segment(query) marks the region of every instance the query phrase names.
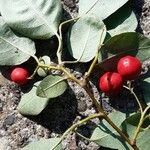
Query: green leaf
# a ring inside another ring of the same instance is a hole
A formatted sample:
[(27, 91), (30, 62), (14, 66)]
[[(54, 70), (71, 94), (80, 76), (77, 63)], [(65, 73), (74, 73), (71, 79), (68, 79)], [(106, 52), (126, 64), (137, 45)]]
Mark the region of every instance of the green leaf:
[[(124, 140), (120, 138), (120, 137), (117, 133), (117, 131), (112, 128), (104, 119), (94, 131), (91, 137), (91, 140), (99, 145), (110, 148), (114, 149), (125, 150), (129, 150), (130, 148), (130, 146), (124, 142)], [(116, 126), (120, 127), (122, 123), (125, 119), (126, 118), (126, 114), (124, 114), (120, 112), (113, 112), (108, 115), (110, 119), (114, 122)]]
[(99, 56), (100, 67), (104, 68), (106, 70), (114, 70), (118, 61), (119, 58), (125, 55), (132, 55), (138, 57), (141, 61), (142, 62), (149, 58), (150, 58), (150, 39), (140, 34), (138, 34), (134, 32), (130, 32), (128, 33), (123, 33), (115, 36), (109, 39), (102, 48), (102, 51), (100, 51)]
[(141, 83), (142, 92), (143, 92), (144, 99), (147, 105), (150, 105), (150, 73), (149, 71), (146, 75), (146, 76)]
[(47, 105), (49, 101), (49, 99), (47, 98), (42, 98), (37, 96), (36, 94), (37, 86), (38, 86), (40, 82), (36, 82), (33, 86), (31, 90), (27, 93), (24, 94), (21, 98), (21, 100), (17, 108), (20, 113), (24, 115), (38, 115)]
[(130, 4), (131, 6), (131, 1), (130, 1), (127, 3), (118, 10), (113, 14), (104, 20), (104, 22), (107, 28), (109, 34), (112, 36), (126, 32), (134, 32), (137, 27), (138, 23), (137, 19), (134, 12), (133, 12), (131, 7)]
[[(137, 114), (134, 114), (126, 119), (122, 124), (123, 131), (132, 138), (137, 127), (137, 125), (140, 119), (140, 113), (135, 113)], [(140, 149), (138, 150), (149, 150), (150, 144), (150, 137), (149, 139), (150, 135), (150, 130), (148, 129), (143, 130), (143, 128), (141, 128), (139, 135), (138, 135), (136, 143), (138, 148)], [(149, 120), (145, 121), (144, 125), (148, 124), (146, 125), (150, 124), (150, 120), (148, 121)]]
[(46, 39), (52, 37), (57, 32), (59, 24), (61, 19), (62, 11), (61, 0), (37, 0), (39, 1), (31, 0), (16, 0), (14, 1), (10, 0), (4, 1), (6, 0), (1, 0), (1, 6), (0, 4), (1, 13), (3, 17), (9, 26), (18, 33), (19, 33), (24, 36), (37, 39)]
[(62, 77), (57, 75), (50, 75), (46, 77), (42, 80), (42, 81), (37, 88), (36, 94), (41, 97), (50, 98), (54, 98), (58, 96), (59, 96), (64, 93), (67, 88), (67, 83), (63, 80), (66, 80)]
[(92, 14), (97, 15), (101, 20), (102, 18), (102, 20), (106, 18), (112, 14), (116, 11), (128, 1), (129, 0), (80, 0), (79, 3), (79, 15), (82, 15), (88, 12), (88, 14)]
[(17, 65), (22, 63), (26, 61), (32, 56), (34, 55), (36, 51), (35, 46), (33, 41), (27, 38), (19, 37), (14, 34), (11, 29), (10, 29), (2, 18), (1, 16), (0, 19), (0, 65)]
[[(42, 77), (45, 77), (48, 73), (48, 68), (40, 68), (37, 70), (37, 74)], [(45, 64), (50, 65), (51, 59), (50, 61), (50, 57), (45, 55), (46, 56), (42, 56), (41, 59), (40, 63), (41, 63)]]
[[(121, 126), (124, 133), (126, 133), (129, 137), (133, 137), (133, 136), (140, 121), (141, 115), (140, 113), (135, 113), (131, 115), (125, 119)], [(146, 129), (150, 123), (150, 119), (148, 117), (143, 123), (142, 128), (141, 126), (140, 132), (143, 132), (145, 127)]]
[[(60, 144), (61, 138), (52, 138), (50, 139), (42, 139), (38, 141), (33, 142), (23, 148), (22, 150), (63, 150), (62, 147), (61, 142)], [(54, 147), (58, 144), (58, 145), (55, 149)]]
[(138, 51), (136, 55), (136, 57), (138, 57), (142, 62), (149, 58), (150, 58), (150, 38), (143, 36), (145, 35), (139, 34), (138, 35), (139, 46), (137, 51)]
[(114, 55), (118, 54), (122, 52), (134, 50), (134, 49), (138, 48), (138, 36), (136, 32), (127, 32), (125, 33), (124, 33), (114, 36), (105, 42), (103, 48), (102, 46), (102, 50), (107, 52), (110, 55)]
[(134, 134), (136, 129), (136, 126), (133, 125), (127, 122), (129, 121), (125, 120), (122, 124), (121, 127), (123, 132), (130, 137), (133, 137)]
[(139, 150), (149, 150), (150, 148), (150, 129), (148, 129), (144, 131), (140, 133), (139, 134), (139, 135), (137, 139), (137, 143), (136, 141), (137, 144), (137, 148), (138, 146)]
[(93, 59), (96, 54), (98, 47), (101, 43), (103, 43), (106, 33), (106, 29), (104, 23), (100, 20), (94, 16), (90, 16), (86, 15), (83, 17), (82, 17), (75, 22), (71, 27), (68, 34), (68, 48), (70, 52), (73, 57), (81, 62), (87, 62)]
[(117, 68), (115, 68), (119, 58), (123, 55), (128, 54), (129, 54), (133, 51), (135, 53), (137, 53), (137, 49), (139, 44), (138, 41), (138, 37), (137, 33), (133, 32), (126, 32), (128, 33), (123, 33), (115, 36), (106, 41), (104, 45), (100, 50), (99, 54), (99, 58), (98, 58), (101, 63), (100, 65), (106, 70), (114, 70)]
[(145, 101), (147, 105), (150, 105), (150, 77), (148, 78), (141, 82), (143, 83), (141, 85), (144, 98)]
[[(133, 137), (134, 131), (135, 133), (135, 130), (137, 127), (140, 121), (141, 115), (140, 113), (135, 113), (126, 118), (122, 124), (123, 129), (129, 136)], [(150, 119), (148, 118), (146, 119), (145, 119), (141, 127), (140, 132), (141, 132), (150, 125)]]

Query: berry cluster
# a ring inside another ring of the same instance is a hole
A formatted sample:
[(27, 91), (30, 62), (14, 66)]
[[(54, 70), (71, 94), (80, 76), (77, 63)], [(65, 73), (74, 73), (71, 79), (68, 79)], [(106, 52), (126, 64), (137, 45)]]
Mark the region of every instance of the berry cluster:
[(111, 95), (118, 94), (120, 91), (123, 85), (123, 82), (129, 80), (133, 80), (137, 78), (140, 74), (141, 73), (142, 65), (139, 59), (135, 57), (131, 56), (124, 56), (126, 57), (122, 57), (118, 62), (117, 67), (117, 72), (107, 72), (100, 77), (99, 82), (99, 86), (100, 90), (106, 94), (107, 95)]

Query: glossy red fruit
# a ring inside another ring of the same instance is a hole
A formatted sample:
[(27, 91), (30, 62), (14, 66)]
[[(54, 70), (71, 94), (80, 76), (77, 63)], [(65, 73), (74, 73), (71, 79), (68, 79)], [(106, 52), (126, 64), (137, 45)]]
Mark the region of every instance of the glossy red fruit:
[(126, 80), (133, 80), (137, 78), (140, 74), (141, 73), (142, 65), (139, 59), (135, 57), (131, 56), (124, 56), (126, 57), (122, 57), (118, 62), (117, 69), (119, 74), (122, 75), (123, 79)]
[(17, 67), (13, 69), (10, 76), (11, 78), (11, 80), (20, 85), (25, 85), (28, 81), (29, 73), (27, 69), (19, 67)]
[(114, 95), (119, 93), (123, 85), (123, 81), (122, 77), (119, 73), (113, 72), (106, 72), (104, 75), (99, 78), (99, 86), (100, 90), (107, 94), (108, 95)]

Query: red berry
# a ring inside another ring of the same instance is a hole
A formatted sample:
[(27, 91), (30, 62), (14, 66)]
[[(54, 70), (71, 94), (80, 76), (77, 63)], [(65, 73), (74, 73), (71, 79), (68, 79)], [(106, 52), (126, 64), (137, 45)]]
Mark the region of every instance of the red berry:
[(140, 74), (141, 73), (142, 65), (139, 59), (135, 57), (131, 56), (124, 56), (126, 57), (122, 57), (119, 61), (117, 67), (118, 72), (121, 76), (122, 74), (123, 79), (128, 80), (133, 80), (137, 78)]
[(28, 81), (29, 73), (27, 69), (19, 67), (17, 67), (13, 69), (10, 76), (11, 78), (11, 80), (20, 85), (23, 85), (27, 83)]
[(123, 81), (122, 77), (119, 73), (113, 72), (107, 72), (102, 76), (100, 77), (99, 82), (99, 87), (101, 90), (102, 91), (108, 95), (114, 95), (119, 93), (123, 85)]

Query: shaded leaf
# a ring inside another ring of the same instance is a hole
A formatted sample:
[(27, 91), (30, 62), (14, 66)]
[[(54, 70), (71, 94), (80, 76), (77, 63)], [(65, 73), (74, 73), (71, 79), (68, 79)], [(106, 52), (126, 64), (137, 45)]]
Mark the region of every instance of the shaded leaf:
[(64, 93), (67, 88), (67, 84), (64, 78), (60, 76), (56, 75), (50, 75), (46, 77), (42, 80), (42, 81), (37, 88), (36, 94), (41, 97), (50, 98), (54, 98), (58, 96), (59, 96)]
[[(135, 113), (131, 115), (125, 119), (121, 126), (122, 129), (124, 133), (126, 133), (129, 137), (133, 137), (137, 128), (138, 125), (140, 121), (141, 115), (140, 113)], [(139, 133), (140, 135), (143, 131), (144, 133), (144, 128), (147, 128), (150, 124), (150, 120), (148, 117), (143, 123), (143, 124), (140, 129), (140, 133)], [(138, 137), (139, 139), (139, 136)]]
[(33, 41), (27, 38), (19, 37), (14, 34), (11, 29), (10, 29), (2, 18), (1, 16), (0, 19), (0, 65), (17, 65), (22, 63), (26, 61), (32, 56), (34, 55), (36, 51), (35, 46)]
[(24, 36), (37, 39), (45, 39), (49, 38), (54, 35), (57, 31), (58, 30), (58, 26), (60, 22), (62, 11), (61, 1), (59, 0), (16, 0), (14, 1), (10, 0), (4, 1), (6, 0), (1, 0), (1, 6), (0, 4), (1, 12), (1, 13), (3, 17), (9, 26), (17, 32)]
[[(131, 115), (125, 119), (121, 126), (124, 132), (128, 135), (130, 136), (128, 137), (133, 137), (135, 131), (140, 121), (141, 115), (140, 113), (135, 113)], [(147, 128), (150, 124), (150, 120), (148, 117), (143, 123), (141, 128), (140, 131), (141, 132), (145, 131), (144, 130), (144, 128)]]
[(141, 83), (142, 92), (143, 92), (144, 99), (147, 105), (150, 105), (150, 72), (148, 72), (145, 77)]
[(149, 150), (150, 148), (150, 129), (148, 129), (140, 133), (139, 134), (139, 135), (137, 139), (137, 143), (136, 141), (137, 144), (137, 147), (141, 150)]
[[(138, 57), (141, 61), (142, 62), (149, 58), (150, 56), (150, 39), (146, 37), (142, 36), (144, 35), (138, 34), (133, 32), (129, 33), (124, 33), (117, 35), (113, 37), (107, 41), (106, 42), (102, 50), (99, 54), (99, 62), (101, 62), (99, 65), (106, 70), (114, 70), (118, 61), (119, 58), (125, 55), (132, 55)], [(131, 41), (130, 43), (129, 39), (129, 36)], [(119, 39), (120, 36), (120, 41)], [(135, 35), (137, 34), (137, 36)], [(131, 35), (133, 36), (130, 36)]]
[(128, 1), (129, 0), (80, 0), (79, 3), (79, 15), (80, 15), (84, 14), (88, 12), (88, 14), (91, 14), (98, 15), (99, 18), (102, 19), (102, 20), (106, 18), (112, 14), (116, 11)]
[[(92, 142), (93, 141), (99, 145), (110, 148), (114, 149), (125, 150), (130, 150), (130, 146), (124, 142), (124, 140), (118, 135), (116, 130), (114, 130), (104, 119), (94, 131), (91, 137)], [(120, 112), (113, 112), (108, 115), (110, 119), (114, 122), (116, 126), (120, 127), (122, 123), (125, 119), (126, 118), (126, 114), (124, 114)]]
[(24, 94), (21, 98), (21, 100), (17, 108), (20, 113), (26, 115), (37, 115), (47, 106), (49, 99), (47, 98), (42, 98), (37, 96), (36, 94), (37, 86), (38, 86), (40, 82), (36, 82), (33, 86), (31, 90), (27, 93)]
[(137, 51), (138, 51), (136, 55), (136, 57), (138, 57), (142, 62), (149, 58), (150, 58), (150, 38), (143, 36), (145, 35), (139, 34), (138, 35), (139, 46)]
[(33, 142), (23, 148), (22, 150), (53, 150), (51, 149), (56, 150), (63, 150), (62, 147), (61, 143), (59, 144), (58, 145), (55, 149), (53, 149), (57, 143), (58, 143), (62, 140), (59, 138), (53, 138), (49, 139), (42, 139), (38, 141)]
[(103, 48), (102, 46), (102, 51), (106, 51), (108, 54), (109, 55), (113, 55), (121, 53), (121, 52), (133, 50), (137, 48), (138, 48), (139, 43), (138, 42), (138, 36), (136, 32), (128, 32), (124, 33), (117, 35), (106, 41), (106, 44), (105, 42)]
[(131, 5), (131, 1), (130, 1), (124, 5), (118, 10), (110, 16), (104, 20), (104, 22), (107, 28), (109, 34), (112, 36), (126, 32), (134, 32), (137, 27), (138, 23), (137, 19), (133, 11), (132, 10)]
[(73, 57), (81, 62), (87, 62), (93, 59), (100, 44), (101, 43), (103, 43), (106, 33), (106, 29), (104, 23), (100, 20), (94, 16), (89, 16), (85, 15), (85, 16), (76, 21), (71, 27), (68, 34), (68, 41), (67, 39), (68, 44), (68, 48), (70, 52)]
[[(37, 70), (37, 74), (42, 77), (45, 77), (48, 73), (48, 68), (40, 68)], [(45, 64), (50, 65), (51, 59), (50, 61), (50, 57), (45, 55), (44, 57), (43, 55), (41, 59), (43, 59), (39, 62)]]
[[(137, 127), (140, 121), (141, 115), (140, 113), (136, 113), (132, 115), (126, 119), (127, 122), (132, 125)], [(148, 127), (150, 124), (150, 119), (148, 118), (145, 120), (144, 121), (141, 127), (141, 130)]]

